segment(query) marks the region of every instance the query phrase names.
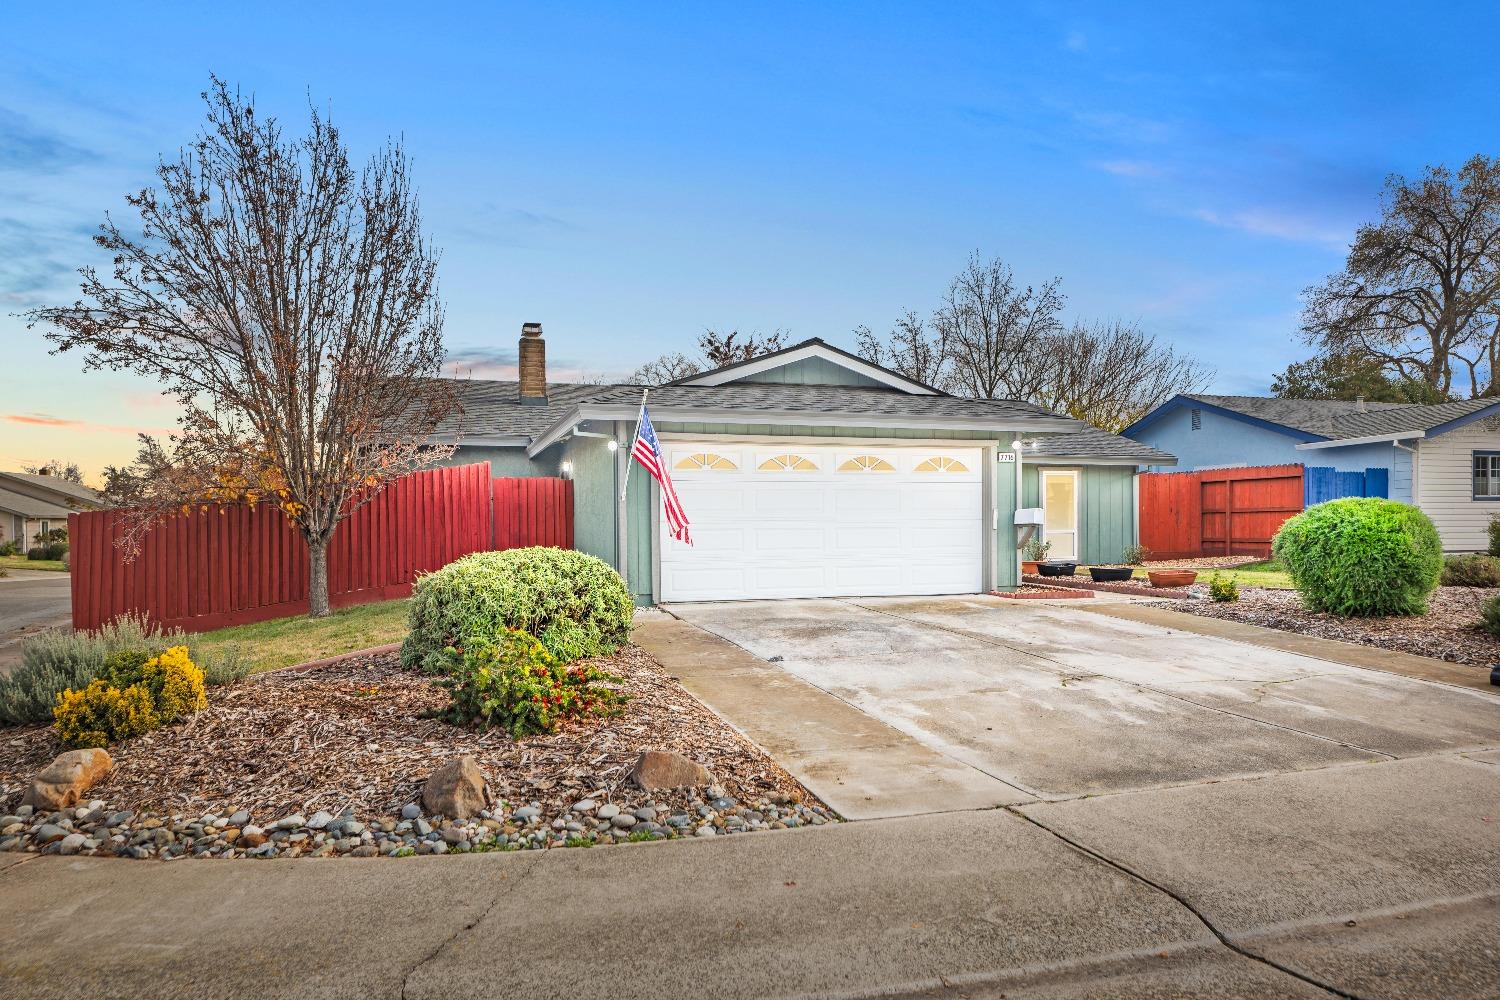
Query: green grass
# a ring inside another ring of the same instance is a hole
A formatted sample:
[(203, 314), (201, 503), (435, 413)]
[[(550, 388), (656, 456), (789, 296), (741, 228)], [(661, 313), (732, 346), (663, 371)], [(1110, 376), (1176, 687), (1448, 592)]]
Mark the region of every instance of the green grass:
[[(1226, 578), (1230, 579), (1240, 587), (1258, 587), (1270, 589), (1295, 589), (1285, 566), (1276, 560), (1268, 560), (1238, 568), (1218, 571)], [(1215, 571), (1211, 569), (1198, 570), (1198, 582), (1206, 584)], [(1146, 569), (1138, 569), (1134, 576), (1144, 579), (1147, 575)]]
[(67, 568), (62, 560), (28, 560), (25, 555), (12, 555), (10, 556), (0, 556), (0, 568), (9, 569), (43, 570), (48, 571), (67, 572)]
[(225, 628), (194, 636), (195, 645), (212, 652), (237, 643), (253, 664), (252, 673), (270, 670), (402, 640), (407, 632), (407, 599), (346, 607), (321, 620), (300, 616)]

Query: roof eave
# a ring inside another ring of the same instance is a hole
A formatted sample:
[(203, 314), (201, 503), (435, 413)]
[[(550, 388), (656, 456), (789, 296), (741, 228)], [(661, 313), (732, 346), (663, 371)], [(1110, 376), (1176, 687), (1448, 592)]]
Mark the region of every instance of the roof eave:
[(1305, 442), (1295, 445), (1296, 450), (1319, 450), (1340, 447), (1393, 442), (1426, 437), (1428, 432), (1420, 430), (1409, 430), (1384, 434), (1364, 436), (1355, 438), (1342, 438)]

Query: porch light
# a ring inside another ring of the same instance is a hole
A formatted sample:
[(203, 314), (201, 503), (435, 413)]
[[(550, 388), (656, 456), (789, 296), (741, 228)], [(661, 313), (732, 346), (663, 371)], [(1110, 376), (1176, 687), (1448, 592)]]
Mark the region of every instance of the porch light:
[(607, 442), (607, 447), (610, 452), (614, 452), (618, 450), (619, 446), (618, 442), (612, 438)]
[(564, 478), (570, 478), (573, 471), (573, 463), (570, 461), (563, 461), (561, 464), (561, 471)]

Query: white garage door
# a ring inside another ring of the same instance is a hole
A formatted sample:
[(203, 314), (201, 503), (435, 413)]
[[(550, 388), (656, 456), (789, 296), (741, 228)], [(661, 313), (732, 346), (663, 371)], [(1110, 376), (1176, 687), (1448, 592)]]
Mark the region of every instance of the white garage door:
[(691, 601), (823, 596), (859, 596), (973, 593), (982, 589), (982, 449), (953, 448), (783, 444), (729, 444), (722, 441), (663, 441), (681, 502), (691, 523), (692, 547), (673, 540), (663, 521), (661, 527), (661, 600)]

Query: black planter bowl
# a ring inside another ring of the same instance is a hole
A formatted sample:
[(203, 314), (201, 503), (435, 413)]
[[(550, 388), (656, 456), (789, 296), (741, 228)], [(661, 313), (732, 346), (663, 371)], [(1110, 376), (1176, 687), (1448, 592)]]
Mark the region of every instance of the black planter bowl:
[(1040, 575), (1048, 577), (1070, 577), (1076, 575), (1077, 563), (1065, 561), (1049, 561), (1038, 564), (1038, 570)]
[(1121, 582), (1131, 580), (1134, 571), (1132, 567), (1089, 567), (1089, 574), (1094, 582)]

